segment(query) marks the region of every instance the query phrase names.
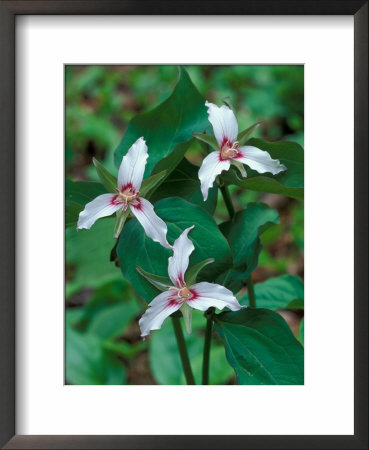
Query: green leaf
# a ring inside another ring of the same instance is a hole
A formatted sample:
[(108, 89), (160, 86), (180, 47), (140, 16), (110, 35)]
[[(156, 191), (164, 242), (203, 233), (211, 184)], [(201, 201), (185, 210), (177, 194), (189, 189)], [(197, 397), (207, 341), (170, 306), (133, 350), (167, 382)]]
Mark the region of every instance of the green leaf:
[(68, 201), (69, 200), (84, 206), (98, 196), (107, 193), (107, 191), (103, 185), (99, 183), (95, 182), (87, 182), (83, 181), (75, 182), (68, 180), (66, 180), (65, 187), (65, 200)]
[(261, 122), (257, 122), (246, 129), (242, 131), (238, 134), (237, 140), (240, 147), (244, 145), (247, 141), (251, 135), (251, 134), (255, 132), (257, 128), (261, 125)]
[(202, 261), (197, 264), (193, 266), (186, 272), (185, 277), (186, 285), (190, 286), (197, 282), (196, 281), (197, 277), (199, 273), (205, 266), (214, 262), (214, 258), (207, 258), (206, 260)]
[(180, 197), (190, 202), (198, 205), (207, 210), (210, 214), (214, 213), (217, 204), (218, 188), (216, 184), (209, 192), (208, 200), (204, 202), (200, 187), (200, 182), (198, 176), (199, 168), (191, 163), (185, 158), (184, 158), (178, 166), (160, 186), (149, 199), (154, 203), (164, 198), (173, 197)]
[(109, 192), (115, 193), (118, 184), (117, 182), (117, 178), (112, 175), (97, 159), (93, 158), (93, 163), (96, 169), (96, 171), (98, 175), (101, 182)]
[(119, 356), (129, 360), (133, 358), (140, 352), (147, 348), (147, 343), (142, 341), (135, 344), (130, 344), (124, 341), (118, 341), (118, 342), (107, 340), (109, 341), (103, 341), (102, 346), (107, 350)]
[(112, 339), (121, 336), (131, 321), (141, 312), (141, 308), (136, 299), (132, 298), (112, 305), (106, 306), (94, 315), (87, 329), (89, 333), (97, 336), (102, 339)]
[[(215, 262), (202, 269), (199, 280), (214, 281), (218, 275), (228, 269), (233, 264), (229, 245), (217, 226), (213, 218), (202, 208), (179, 198), (169, 198), (158, 201), (155, 205), (156, 214), (168, 224), (168, 242), (173, 243), (186, 228), (195, 225), (194, 229), (190, 232), (189, 237), (194, 244), (196, 249), (190, 257), (190, 264), (194, 265), (206, 258), (214, 258)], [(170, 250), (163, 247), (146, 236), (142, 227), (136, 219), (132, 219), (125, 226), (118, 242), (117, 253), (123, 274), (133, 287), (148, 303), (158, 294), (157, 290), (141, 277), (136, 270), (136, 266), (140, 266), (144, 270), (153, 274), (166, 277), (168, 273), (168, 258), (173, 254)]]
[(299, 326), (299, 332), (298, 339), (303, 346), (304, 344), (304, 318), (302, 318), (302, 319)]
[(241, 187), (260, 192), (265, 192), (278, 194), (297, 199), (303, 200), (304, 196), (304, 153), (302, 148), (299, 144), (291, 142), (266, 142), (259, 139), (251, 138), (246, 145), (254, 146), (260, 149), (268, 152), (273, 159), (277, 159), (287, 167), (287, 170), (275, 175), (267, 173), (261, 175), (257, 172), (247, 168), (247, 178), (240, 178), (237, 172), (231, 168), (229, 171), (222, 173), (221, 178), (226, 184), (234, 184)]
[(98, 196), (108, 192), (107, 191), (102, 184), (93, 182), (74, 182), (66, 179), (65, 188), (65, 228), (76, 227), (77, 225), (79, 214), (84, 208), (84, 206)]
[(204, 100), (191, 81), (185, 69), (181, 67), (179, 71), (179, 78), (178, 82), (169, 98), (152, 110), (135, 116), (129, 124), (125, 134), (115, 153), (115, 163), (117, 167), (120, 165), (122, 158), (137, 139), (143, 136), (148, 144), (149, 156), (145, 171), (145, 178), (152, 173), (157, 173), (166, 169), (170, 171), (176, 167), (183, 157), (191, 142), (192, 134), (196, 132), (201, 132), (207, 128), (208, 120)]
[(151, 284), (161, 292), (166, 291), (168, 290), (168, 286), (171, 286), (172, 284), (171, 280), (167, 277), (159, 276), (149, 273), (142, 269), (141, 267), (137, 266), (136, 269), (139, 274)]
[(197, 139), (203, 142), (204, 142), (214, 149), (218, 151), (220, 150), (219, 147), (218, 143), (215, 137), (214, 136), (200, 133), (194, 133), (193, 136)]
[(280, 315), (270, 310), (249, 308), (234, 312), (226, 312), (215, 316), (215, 328), (223, 340), (228, 361), (236, 372), (238, 384), (259, 385), (299, 385), (304, 384), (304, 353), (303, 348), (293, 335), (288, 325)]
[(78, 385), (119, 385), (124, 384), (126, 376), (124, 367), (120, 361), (113, 355), (104, 350), (100, 340), (95, 336), (90, 334), (78, 332), (70, 327), (66, 327), (66, 379), (67, 383)]
[(168, 170), (164, 170), (150, 177), (145, 179), (142, 184), (140, 190), (140, 195), (143, 197), (150, 198), (151, 196), (152, 191), (156, 189), (164, 180), (168, 173)]
[[(282, 276), (271, 278), (262, 283), (258, 283), (254, 285), (255, 296), (257, 300), (257, 306), (261, 308), (277, 309), (290, 308), (304, 308), (304, 287), (302, 281), (299, 277), (290, 275), (282, 275)], [(248, 305), (249, 303), (249, 297), (247, 292), (240, 300), (241, 304)]]
[(66, 248), (66, 263), (72, 270), (72, 275), (66, 286), (66, 291), (67, 297), (83, 288), (96, 288), (105, 283), (122, 278), (120, 271), (114, 264), (110, 262), (110, 250), (114, 245), (115, 241), (113, 237), (114, 218), (105, 218), (107, 219), (97, 221), (90, 230), (83, 229), (78, 231), (74, 229), (70, 228), (66, 230), (66, 238), (65, 242)]
[(237, 212), (232, 220), (221, 224), (220, 229), (227, 239), (232, 251), (233, 261), (233, 267), (224, 273), (218, 278), (217, 282), (227, 287), (236, 292), (240, 289), (251, 273), (257, 267), (258, 259), (262, 246), (259, 237), (263, 232), (272, 226), (279, 223), (278, 212), (269, 208), (266, 204), (260, 203), (249, 203), (246, 209), (241, 211)]

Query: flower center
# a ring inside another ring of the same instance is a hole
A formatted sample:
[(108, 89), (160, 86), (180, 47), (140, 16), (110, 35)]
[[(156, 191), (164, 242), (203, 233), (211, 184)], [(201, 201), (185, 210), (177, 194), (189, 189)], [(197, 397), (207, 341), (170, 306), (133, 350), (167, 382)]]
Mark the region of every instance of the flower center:
[(230, 148), (228, 141), (227, 144), (221, 148), (221, 155), (223, 159), (225, 159), (234, 158), (238, 153), (238, 149), (239, 145), (237, 141), (235, 141)]
[(137, 192), (132, 188), (130, 187), (123, 190), (124, 191), (117, 190), (119, 199), (126, 204), (131, 202), (135, 200), (139, 194), (139, 192)]
[(179, 290), (178, 291), (178, 296), (182, 298), (187, 299), (191, 297), (192, 295), (191, 291), (186, 287), (184, 287)]

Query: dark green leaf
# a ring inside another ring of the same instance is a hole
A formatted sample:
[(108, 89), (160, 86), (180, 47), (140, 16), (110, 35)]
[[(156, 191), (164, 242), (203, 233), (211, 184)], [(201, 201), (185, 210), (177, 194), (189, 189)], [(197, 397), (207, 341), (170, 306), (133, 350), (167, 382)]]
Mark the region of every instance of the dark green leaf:
[(169, 278), (167, 277), (160, 276), (149, 273), (142, 269), (141, 267), (137, 266), (136, 269), (139, 274), (146, 280), (161, 292), (166, 291), (168, 290), (168, 286), (170, 286), (173, 284)]
[(93, 182), (74, 182), (67, 179), (65, 186), (65, 228), (76, 227), (79, 215), (79, 214), (84, 208), (84, 206), (98, 196), (108, 192), (102, 184)]
[(204, 202), (200, 188), (200, 184), (198, 176), (198, 167), (192, 164), (185, 158), (181, 162), (165, 181), (154, 193), (149, 199), (153, 203), (164, 198), (173, 197), (180, 197), (192, 203), (194, 203), (206, 209), (211, 214), (213, 214), (217, 203), (218, 189), (216, 185), (209, 192), (208, 200)]
[(80, 385), (120, 385), (124, 383), (125, 379), (125, 372), (124, 367), (118, 359), (104, 350), (100, 341), (96, 336), (85, 333), (81, 333), (76, 331), (70, 327), (66, 327), (66, 381), (71, 384)]
[(238, 134), (237, 140), (240, 147), (244, 145), (250, 137), (252, 133), (254, 133), (256, 130), (261, 124), (261, 122), (257, 122), (246, 129), (242, 131)]
[(279, 223), (278, 214), (276, 210), (271, 210), (266, 204), (260, 203), (249, 203), (245, 210), (237, 212), (233, 219), (220, 225), (221, 230), (227, 239), (231, 248), (233, 259), (233, 267), (224, 273), (218, 278), (217, 282), (229, 288), (235, 293), (239, 290), (257, 265), (260, 252), (262, 247), (259, 237), (262, 233), (271, 226)]
[[(271, 278), (264, 282), (255, 284), (254, 286), (255, 294), (257, 301), (257, 306), (261, 308), (277, 309), (290, 308), (304, 308), (304, 287), (301, 279), (298, 277), (290, 275), (282, 275), (282, 276)], [(249, 303), (249, 297), (247, 293), (240, 300), (241, 304), (248, 305)]]
[(302, 318), (302, 319), (299, 326), (299, 334), (298, 338), (302, 345), (304, 345), (304, 318)]
[(191, 81), (185, 69), (181, 67), (178, 82), (169, 98), (152, 110), (135, 116), (129, 124), (125, 134), (115, 153), (115, 162), (117, 167), (120, 165), (122, 158), (137, 139), (143, 135), (147, 143), (149, 154), (145, 172), (146, 177), (152, 173), (157, 173), (163, 169), (173, 170), (182, 159), (189, 145), (193, 132), (202, 132), (209, 125), (204, 100)]
[(193, 136), (197, 139), (208, 144), (212, 148), (219, 151), (219, 146), (217, 141), (215, 137), (214, 136), (200, 133), (194, 133)]
[(67, 282), (66, 289), (67, 297), (82, 288), (96, 288), (105, 283), (122, 278), (119, 269), (110, 260), (110, 250), (114, 245), (115, 241), (113, 237), (114, 218), (105, 218), (107, 219), (97, 221), (90, 230), (83, 229), (78, 231), (74, 229), (70, 228), (66, 230), (66, 264), (74, 268), (71, 280)]
[[(190, 232), (189, 237), (194, 244), (196, 249), (191, 256), (189, 264), (193, 265), (209, 257), (215, 259), (214, 263), (204, 267), (200, 275), (200, 280), (214, 281), (217, 276), (231, 266), (232, 260), (229, 245), (217, 226), (213, 218), (202, 208), (179, 198), (167, 198), (155, 203), (155, 212), (168, 224), (168, 241), (172, 244), (186, 228), (195, 225), (194, 229)], [(145, 271), (161, 276), (168, 276), (168, 259), (172, 252), (146, 236), (142, 227), (136, 219), (132, 219), (125, 226), (119, 240), (117, 252), (123, 274), (137, 292), (149, 303), (158, 294), (157, 290), (141, 277), (136, 270), (136, 266), (140, 266)]]
[(258, 385), (300, 385), (304, 383), (304, 354), (302, 346), (293, 335), (288, 325), (280, 315), (270, 310), (248, 308), (235, 312), (227, 312), (217, 315), (215, 321), (215, 327), (224, 342), (228, 361), (236, 372), (237, 379), (239, 384)]
[(204, 260), (193, 266), (189, 269), (188, 270), (185, 276), (185, 280), (187, 285), (190, 286), (197, 282), (196, 281), (196, 280), (199, 273), (205, 266), (214, 262), (214, 258), (209, 258), (205, 260)]
[(145, 179), (142, 184), (140, 190), (140, 195), (143, 197), (149, 198), (151, 197), (151, 193), (160, 186), (160, 185), (164, 180), (168, 173), (168, 170), (164, 170), (150, 177)]
[(251, 138), (246, 145), (254, 146), (260, 149), (268, 152), (273, 159), (277, 159), (287, 167), (287, 170), (282, 172), (277, 175), (273, 175), (268, 173), (260, 174), (246, 167), (247, 174), (247, 178), (240, 178), (237, 172), (231, 168), (229, 171), (222, 173), (221, 178), (226, 184), (234, 184), (241, 187), (260, 192), (265, 192), (279, 194), (289, 197), (299, 199), (303, 199), (304, 195), (304, 153), (302, 148), (299, 144), (291, 142), (266, 142), (259, 139)]
[(93, 158), (93, 163), (96, 169), (96, 171), (98, 175), (101, 182), (109, 192), (115, 193), (116, 192), (117, 184), (117, 178), (112, 175), (97, 159)]
[(87, 329), (89, 333), (97, 336), (101, 339), (112, 339), (121, 336), (126, 328), (133, 319), (139, 314), (142, 309), (141, 307), (135, 298), (131, 298), (112, 305), (106, 306), (97, 313), (91, 320)]

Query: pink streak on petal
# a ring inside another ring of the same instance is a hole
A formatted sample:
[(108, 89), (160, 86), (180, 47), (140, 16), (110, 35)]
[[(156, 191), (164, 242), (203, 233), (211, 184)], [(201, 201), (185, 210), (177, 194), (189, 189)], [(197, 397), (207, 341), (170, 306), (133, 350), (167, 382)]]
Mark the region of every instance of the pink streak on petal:
[(224, 136), (221, 143), (220, 148), (222, 149), (227, 148), (231, 148), (233, 144), (233, 142), (232, 142), (225, 136)]
[(118, 195), (115, 195), (111, 198), (110, 203), (111, 205), (116, 206), (121, 204), (124, 203), (120, 200)]

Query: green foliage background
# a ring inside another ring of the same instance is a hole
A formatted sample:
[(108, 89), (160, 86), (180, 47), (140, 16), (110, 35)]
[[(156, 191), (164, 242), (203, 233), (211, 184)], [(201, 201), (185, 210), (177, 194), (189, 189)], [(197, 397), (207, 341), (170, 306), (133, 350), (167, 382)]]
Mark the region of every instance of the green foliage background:
[[(90, 231), (82, 230), (77, 233), (73, 228), (66, 229), (66, 382), (73, 384), (184, 384), (180, 361), (169, 321), (147, 341), (141, 341), (137, 322), (147, 303), (123, 280), (120, 270), (109, 259), (109, 252), (115, 243), (113, 238), (114, 218), (97, 221)], [(99, 181), (91, 157), (96, 157), (110, 172), (115, 173), (114, 152), (122, 138), (129, 122), (137, 113), (150, 110), (165, 99), (171, 92), (177, 80), (179, 69), (175, 66), (67, 66), (65, 73), (66, 118), (65, 139), (65, 171), (67, 180)], [(193, 82), (204, 98), (220, 105), (224, 97), (229, 97), (235, 108), (241, 129), (259, 121), (264, 122), (254, 135), (268, 141), (289, 140), (303, 144), (304, 132), (304, 79), (303, 66), (187, 66), (187, 70)], [(301, 309), (285, 309), (302, 305), (289, 302), (302, 301), (303, 293), (294, 276), (303, 277), (303, 203), (282, 196), (252, 192), (233, 185), (230, 190), (237, 210), (249, 202), (262, 201), (278, 211), (281, 225), (270, 226), (261, 236), (262, 250), (259, 257), (259, 265), (253, 273), (256, 293), (264, 299), (260, 306), (279, 310), (298, 338), (304, 339)], [(200, 378), (204, 327), (205, 323), (201, 313), (194, 311), (193, 335), (186, 336), (195, 377)], [(234, 373), (226, 361), (220, 340), (212, 346), (210, 380), (212, 384), (236, 383)], [(214, 217), (218, 224), (228, 220), (227, 210), (220, 195)], [(196, 144), (191, 147), (186, 156), (193, 164), (202, 164)], [(277, 305), (270, 296), (270, 287), (280, 289), (286, 296)], [(272, 278), (266, 286), (258, 283), (280, 275), (287, 277), (275, 282)], [(239, 296), (242, 304), (247, 304), (247, 294), (244, 289)]]

